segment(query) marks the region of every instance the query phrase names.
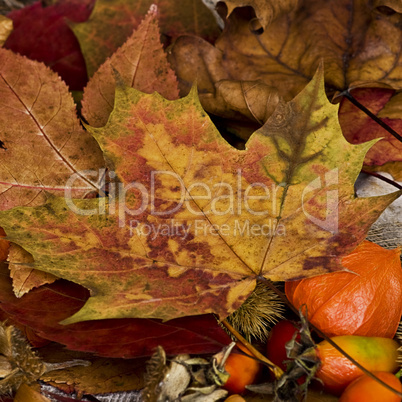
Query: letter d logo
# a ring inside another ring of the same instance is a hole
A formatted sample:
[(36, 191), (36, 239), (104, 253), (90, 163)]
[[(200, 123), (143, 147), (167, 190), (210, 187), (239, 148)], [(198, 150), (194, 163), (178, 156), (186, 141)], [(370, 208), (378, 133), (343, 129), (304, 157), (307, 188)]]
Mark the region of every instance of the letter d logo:
[[(325, 183), (322, 183), (320, 177), (309, 183), (302, 193), (302, 207), (304, 213), (308, 219), (321, 228), (334, 234), (338, 233), (338, 223), (339, 215), (338, 206), (339, 198), (337, 189), (326, 191), (326, 215), (325, 219), (320, 219), (306, 211), (304, 199), (310, 192), (332, 186), (338, 184), (338, 170), (337, 168), (325, 173), (324, 177)], [(305, 204), (309, 204), (307, 200)]]

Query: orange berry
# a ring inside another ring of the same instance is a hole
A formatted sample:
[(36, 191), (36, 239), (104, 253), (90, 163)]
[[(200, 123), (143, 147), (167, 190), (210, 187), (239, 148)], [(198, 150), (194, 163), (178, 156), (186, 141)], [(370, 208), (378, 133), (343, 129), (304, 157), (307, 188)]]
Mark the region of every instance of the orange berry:
[[(225, 370), (231, 375), (223, 387), (231, 393), (236, 394), (242, 394), (246, 389), (246, 385), (252, 384), (255, 380), (260, 370), (260, 363), (253, 358), (245, 356), (244, 354), (236, 353), (231, 352), (225, 364)], [(250, 355), (250, 352), (242, 345), (238, 342), (237, 347), (245, 353)]]
[[(339, 402), (400, 402), (402, 398), (397, 395), (372, 378), (364, 374), (355, 380), (348, 386), (340, 397)], [(372, 373), (396, 390), (402, 393), (402, 385), (398, 378), (394, 374), (387, 372), (374, 372)]]

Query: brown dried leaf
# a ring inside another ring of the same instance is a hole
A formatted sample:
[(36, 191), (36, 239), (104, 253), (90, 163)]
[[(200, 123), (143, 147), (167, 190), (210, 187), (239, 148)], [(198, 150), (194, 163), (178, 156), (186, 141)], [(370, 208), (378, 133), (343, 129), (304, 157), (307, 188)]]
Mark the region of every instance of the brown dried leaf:
[(31, 385), (31, 386), (24, 383), (19, 387), (18, 391), (14, 397), (14, 402), (51, 402), (50, 399), (49, 399), (40, 393), (40, 388), (37, 384)]
[[(200, 63), (200, 41), (195, 39), (192, 47), (187, 39), (185, 55), (174, 61), (174, 66), (186, 63), (186, 71), (194, 72), (183, 77), (181, 70), (176, 70), (180, 82), (194, 82), (199, 75), (200, 69), (204, 69), (206, 74), (211, 71), (220, 71), (225, 79), (251, 81), (260, 79), (269, 86), (277, 88), (281, 96), (288, 100), (300, 92), (314, 74), (319, 63), (323, 60), (325, 65), (325, 77), (327, 90), (337, 93), (353, 87), (364, 85), (377, 86), (390, 86), (396, 89), (402, 88), (402, 15), (398, 13), (387, 15), (366, 0), (332, 0), (324, 2), (317, 0), (305, 0), (295, 13), (277, 18), (263, 33), (260, 29), (254, 29), (251, 22), (255, 15), (251, 7), (236, 8), (231, 14), (224, 32), (217, 42), (215, 51), (203, 52), (203, 63)], [(172, 53), (180, 54), (179, 50), (173, 48)], [(211, 77), (212, 85), (219, 80)], [(181, 46), (180, 41), (173, 46)]]
[(374, 3), (375, 7), (380, 8), (378, 7), (383, 7), (383, 12), (387, 12), (392, 15), (392, 11), (399, 13), (402, 13), (402, 2), (399, 0), (375, 0)]
[[(216, 83), (217, 95), (217, 101), (221, 101), (230, 110), (237, 112), (251, 120), (254, 120), (263, 125), (268, 118), (274, 111), (279, 101), (278, 93), (276, 89), (268, 86), (262, 81), (235, 81), (223, 80)], [(222, 113), (218, 113), (219, 115), (223, 115)]]
[(9, 263), (10, 275), (13, 280), (13, 290), (15, 295), (19, 298), (32, 289), (43, 285), (52, 283), (59, 278), (44, 271), (40, 271), (33, 268), (34, 264), (34, 260), (31, 254), (26, 251), (21, 247), (11, 242), (8, 258)]
[(0, 174), (0, 209), (4, 210), (20, 205), (41, 205), (47, 198), (47, 192), (63, 196), (65, 189), (69, 188), (68, 179), (76, 177), (70, 184), (73, 196), (82, 197), (89, 192), (97, 189), (97, 182), (78, 171), (90, 169), (99, 169), (104, 165), (103, 156), (95, 140), (82, 128), (76, 115), (75, 106), (67, 87), (61, 80), (59, 76), (41, 63), (28, 59), (0, 47), (0, 157), (2, 166)]
[(144, 383), (143, 377), (146, 358), (132, 359), (113, 359), (99, 358), (89, 354), (69, 351), (59, 345), (53, 344), (41, 350), (41, 355), (44, 360), (54, 363), (78, 359), (86, 360), (91, 362), (91, 366), (76, 366), (64, 369), (49, 372), (42, 375), (41, 380), (51, 384), (67, 393), (75, 392), (79, 395), (86, 394), (99, 394), (143, 389)]
[(303, 1), (299, 0), (231, 0), (222, 0), (226, 5), (228, 9), (227, 17), (229, 17), (235, 8), (241, 7), (250, 6), (254, 9), (256, 16), (264, 29), (268, 27), (272, 21), (281, 16), (289, 13), (295, 10), (299, 5)]
[(195, 36), (184, 35), (178, 38), (168, 52), (168, 57), (170, 64), (174, 67), (179, 81), (180, 95), (184, 96), (188, 94), (195, 80), (197, 81), (197, 87), (199, 92), (200, 100), (203, 101), (203, 96), (211, 94), (215, 94), (215, 82), (232, 78), (223, 67), (222, 52), (203, 39)]
[(210, 113), (230, 119), (242, 119), (246, 118), (262, 125), (272, 113), (278, 103), (279, 98), (277, 90), (260, 80), (250, 81), (234, 81), (222, 66), (223, 62), (221, 52), (213, 46), (200, 38), (188, 36), (180, 36), (169, 52), (169, 61), (174, 67), (179, 79), (181, 96), (188, 95), (195, 77), (199, 94), (199, 98), (204, 109)]

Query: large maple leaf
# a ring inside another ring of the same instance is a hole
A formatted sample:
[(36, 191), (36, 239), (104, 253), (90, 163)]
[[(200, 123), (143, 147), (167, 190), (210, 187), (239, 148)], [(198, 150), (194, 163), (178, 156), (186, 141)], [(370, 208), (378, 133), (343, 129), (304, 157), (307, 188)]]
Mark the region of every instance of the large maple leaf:
[(265, 125), (251, 136), (244, 151), (235, 149), (225, 142), (199, 104), (195, 91), (185, 98), (169, 102), (157, 94), (148, 95), (127, 87), (117, 87), (114, 109), (105, 127), (88, 129), (95, 137), (115, 170), (111, 176), (120, 180), (110, 185), (109, 199), (76, 200), (57, 198), (42, 207), (21, 207), (0, 213), (0, 225), (4, 226), (9, 240), (19, 244), (34, 257), (36, 268), (90, 288), (91, 296), (82, 309), (63, 323), (95, 319), (133, 317), (170, 319), (213, 312), (223, 318), (240, 306), (253, 289), (257, 278), (262, 276), (274, 280), (290, 280), (341, 269), (341, 258), (362, 241), (369, 227), (385, 207), (401, 193), (359, 200), (354, 197), (353, 184), (360, 170), (364, 156), (372, 144), (350, 145), (342, 136), (337, 119), (337, 107), (329, 104), (326, 98), (322, 79), (319, 75), (290, 103), (280, 103)]

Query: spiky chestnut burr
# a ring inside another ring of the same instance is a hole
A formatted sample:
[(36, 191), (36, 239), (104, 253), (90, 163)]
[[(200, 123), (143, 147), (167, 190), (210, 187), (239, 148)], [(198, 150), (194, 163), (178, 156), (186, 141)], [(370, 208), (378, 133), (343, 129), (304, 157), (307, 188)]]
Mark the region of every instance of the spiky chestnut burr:
[(265, 341), (268, 335), (270, 326), (283, 318), (282, 314), (284, 310), (283, 304), (275, 292), (267, 287), (263, 282), (257, 282), (256, 288), (254, 290), (247, 300), (243, 303), (241, 307), (231, 314), (227, 319), (231, 325), (247, 339), (253, 338)]

